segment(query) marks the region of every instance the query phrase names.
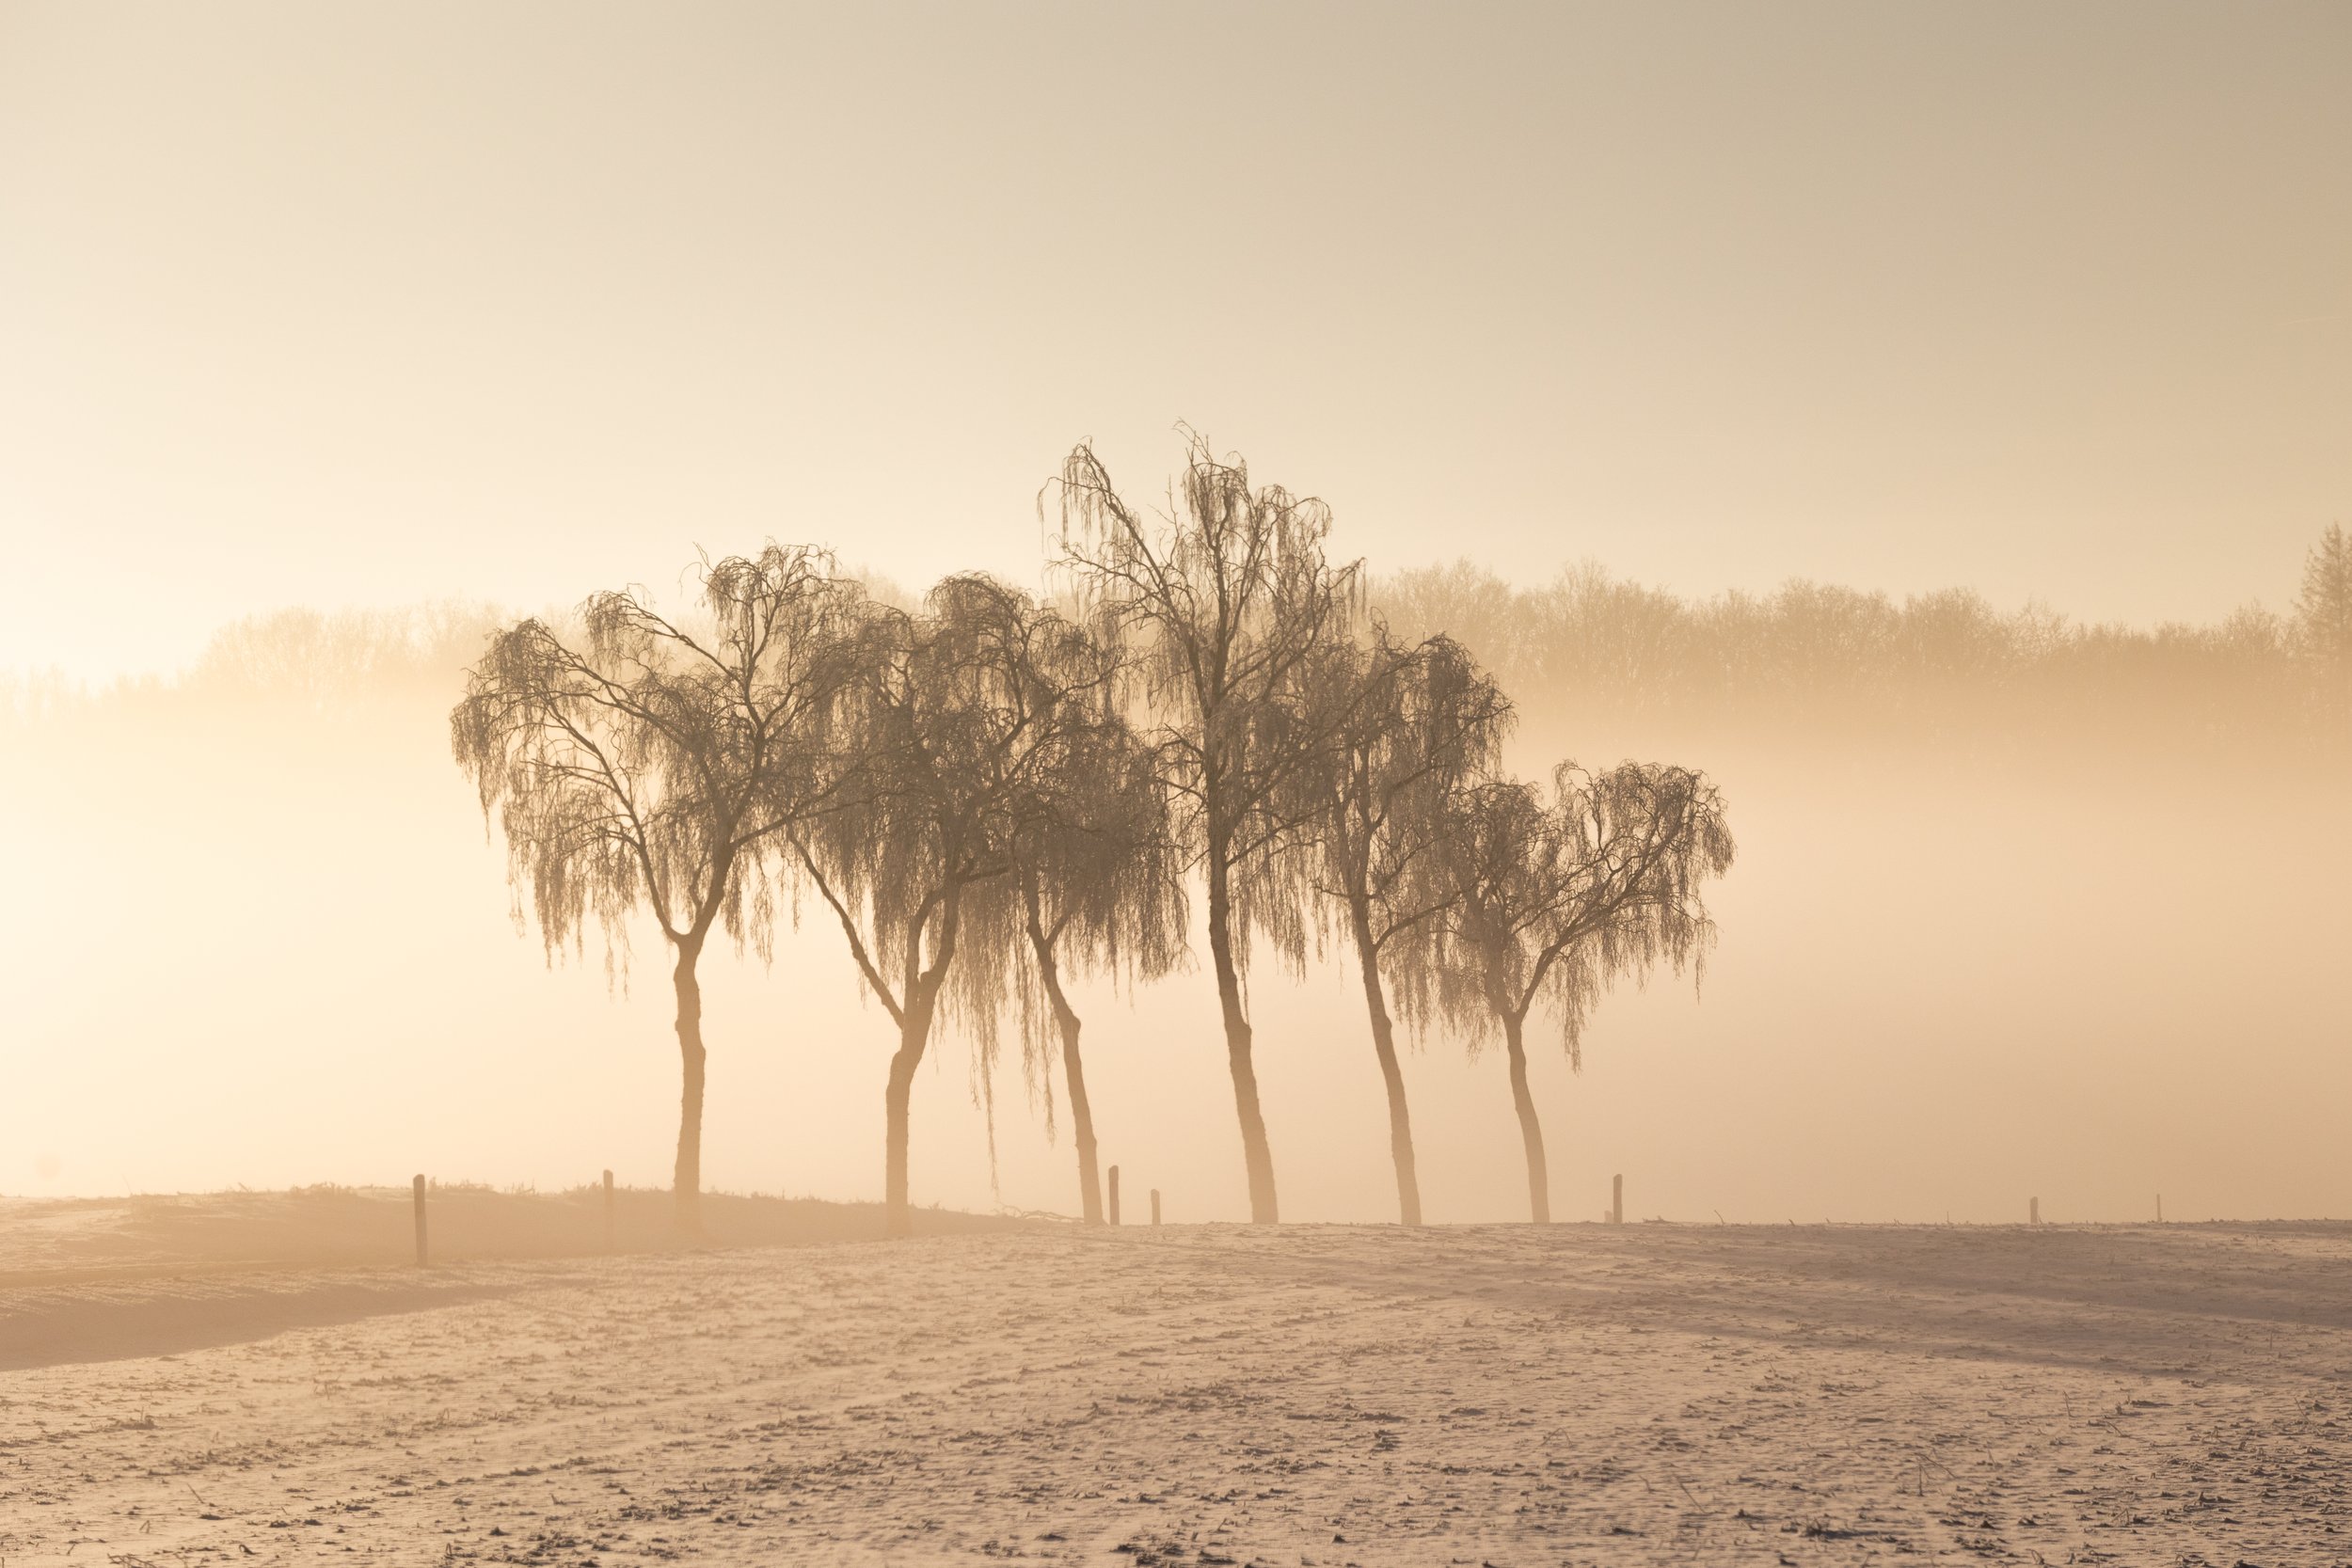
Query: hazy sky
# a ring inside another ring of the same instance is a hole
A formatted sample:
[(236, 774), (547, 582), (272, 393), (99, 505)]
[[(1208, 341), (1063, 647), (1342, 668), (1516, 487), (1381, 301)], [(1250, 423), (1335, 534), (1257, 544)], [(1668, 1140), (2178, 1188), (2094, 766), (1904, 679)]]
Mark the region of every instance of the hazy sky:
[(1901, 592), (1958, 582), (2099, 618), (2202, 617), (2290, 593), (2303, 548), (2352, 493), (2352, 7), (2100, 5), (1334, 7), (426, 5), (0, 5), (0, 664), (98, 673), (176, 664), (226, 618), (287, 602), (334, 608), (456, 594), (535, 607), (619, 581), (672, 582), (692, 548), (815, 537), (910, 583), (968, 564), (1035, 575), (1035, 492), (1072, 441), (1093, 436), (1128, 485), (1149, 492), (1171, 466), (1178, 418), (1338, 507), (1345, 546), (1389, 567), (1467, 554), (1520, 576), (1585, 557), (1693, 592), (1812, 576)]

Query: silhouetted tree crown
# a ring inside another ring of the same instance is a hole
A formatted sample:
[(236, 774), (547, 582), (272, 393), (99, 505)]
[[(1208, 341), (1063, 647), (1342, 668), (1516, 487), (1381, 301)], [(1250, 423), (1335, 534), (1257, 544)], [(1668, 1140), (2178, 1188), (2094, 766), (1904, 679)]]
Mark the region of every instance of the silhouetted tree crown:
[(1674, 766), (1628, 763), (1596, 774), (1565, 763), (1555, 771), (1549, 798), (1519, 780), (1490, 781), (1463, 790), (1450, 803), (1441, 853), (1454, 897), (1430, 959), (1400, 989), (1416, 1022), (1442, 1022), (1472, 1047), (1516, 1029), (1534, 1012), (1549, 1011), (1574, 1061), (1588, 1011), (1613, 980), (1665, 964), (1677, 972), (1702, 962), (1714, 930), (1701, 894), (1704, 882), (1728, 869), (1735, 852), (1719, 791), (1701, 774)]
[(1381, 623), (1374, 624), (1366, 640), (1336, 646), (1317, 663), (1309, 682), (1315, 703), (1332, 711), (1316, 724), (1333, 736), (1317, 766), (1299, 774), (1300, 848), (1311, 858), (1306, 873), (1322, 924), (1344, 929), (1359, 911), (1367, 916), (1377, 949), (1424, 925), (1454, 895), (1432, 863), (1444, 828), (1446, 804), (1466, 783), (1493, 768), (1514, 716), (1510, 701), (1460, 643), (1441, 634), (1406, 647)]
[(1198, 862), (1218, 863), (1232, 879), (1235, 959), (1246, 966), (1251, 936), (1267, 936), (1287, 959), (1303, 956), (1308, 933), (1297, 877), (1279, 853), (1302, 828), (1290, 791), (1330, 745), (1332, 715), (1312, 708), (1305, 677), (1316, 657), (1351, 641), (1360, 600), (1360, 562), (1331, 565), (1324, 550), (1332, 522), (1326, 504), (1273, 485), (1254, 489), (1240, 459), (1218, 460), (1199, 436), (1191, 436), (1175, 514), (1150, 518), (1122, 500), (1093, 451), (1082, 445), (1066, 460), (1058, 484), (1063, 558), (1083, 609), (1104, 640), (1123, 648), (1144, 735), (1154, 745), (1176, 808), (1175, 824)]
[(595, 924), (625, 956), (628, 919), (642, 903), (673, 942), (699, 942), (717, 924), (767, 952), (774, 910), (759, 879), (736, 876), (746, 855), (837, 803), (845, 773), (840, 717), (854, 672), (848, 634), (865, 612), (856, 588), (834, 578), (830, 554), (811, 547), (771, 546), (757, 557), (724, 559), (702, 573), (704, 624), (683, 625), (660, 615), (630, 592), (597, 593), (580, 606), (580, 648), (535, 617), (494, 634), (450, 721), (454, 757), (475, 782), (485, 812), (499, 812), (518, 901), (525, 886), (551, 953)]

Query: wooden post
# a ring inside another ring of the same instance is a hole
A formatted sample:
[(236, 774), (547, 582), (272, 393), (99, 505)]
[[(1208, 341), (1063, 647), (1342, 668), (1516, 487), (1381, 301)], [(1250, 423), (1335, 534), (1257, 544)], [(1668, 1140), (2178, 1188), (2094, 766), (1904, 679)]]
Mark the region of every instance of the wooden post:
[(1151, 1209), (1151, 1225), (1156, 1228), (1161, 1223), (1161, 1211), (1160, 1193), (1158, 1189), (1152, 1189), (1150, 1194)]
[(1610, 1217), (1610, 1223), (1613, 1225), (1623, 1225), (1623, 1178), (1620, 1174), (1613, 1177), (1613, 1196)]
[(2029, 1198), (2029, 1224), (2036, 1226), (2041, 1224), (2038, 1196)]
[(413, 1178), (412, 1190), (416, 1263), (421, 1269), (427, 1264), (426, 1177), (419, 1174)]
[(1108, 1167), (1107, 1178), (1107, 1223), (1114, 1227), (1120, 1225), (1120, 1167), (1114, 1164)]
[(2159, 1193), (2156, 1196), (2156, 1220), (2158, 1224), (2164, 1224), (2161, 1195)]
[(604, 1243), (605, 1251), (610, 1253), (615, 1250), (615, 1217), (613, 1174), (608, 1167), (602, 1173)]

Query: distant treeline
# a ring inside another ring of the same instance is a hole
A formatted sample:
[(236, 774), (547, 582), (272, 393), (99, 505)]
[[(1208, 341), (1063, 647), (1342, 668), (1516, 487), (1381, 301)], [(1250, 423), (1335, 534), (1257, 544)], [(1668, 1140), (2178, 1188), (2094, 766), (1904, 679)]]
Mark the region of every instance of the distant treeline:
[(1371, 603), (1406, 638), (1446, 629), (1518, 697), (1524, 721), (1538, 725), (1554, 717), (1643, 717), (1774, 726), (1793, 722), (1907, 731), (1992, 727), (2157, 738), (2195, 732), (2343, 736), (2352, 650), (2342, 606), (2352, 597), (2352, 573), (2341, 529), (2328, 531), (2311, 554), (2303, 593), (2287, 615), (2248, 606), (2217, 623), (2086, 626), (2042, 607), (2002, 612), (1972, 590), (1949, 590), (1903, 599), (1839, 586), (1795, 581), (1767, 595), (1736, 592), (1699, 600), (1617, 578), (1588, 562), (1540, 587), (1518, 587), (1469, 562), (1387, 576), (1371, 584)]
[(508, 616), (491, 606), (450, 602), (397, 609), (328, 612), (294, 608), (245, 617), (216, 631), (194, 664), (177, 674), (120, 678), (95, 689), (58, 671), (0, 672), (0, 718), (58, 721), (112, 713), (183, 709), (191, 702), (239, 702), (299, 705), (328, 719), (342, 717), (365, 721), (367, 704), (411, 699), (445, 707), (491, 632)]
[[(1908, 731), (2015, 726), (2158, 739), (2184, 731), (2344, 739), (2352, 652), (2329, 619), (2329, 579), (2321, 576), (2284, 614), (2249, 605), (2213, 624), (2084, 625), (2042, 606), (2003, 612), (1973, 590), (1951, 589), (1896, 601), (1885, 594), (1799, 580), (1765, 595), (1735, 592), (1704, 600), (1623, 579), (1588, 562), (1540, 586), (1519, 586), (1469, 561), (1374, 578), (1370, 605), (1408, 639), (1445, 629), (1518, 696), (1524, 721), (1539, 726), (1555, 717), (1640, 717), (1772, 725), (1794, 721)], [(61, 717), (103, 698), (118, 706), (181, 694), (286, 701), (321, 708), (366, 688), (443, 703), (504, 614), (489, 605), (444, 603), (408, 609), (329, 613), (294, 609), (246, 618), (217, 631), (194, 667), (172, 680), (150, 676), (92, 689), (56, 672), (0, 672), (0, 717)], [(2312, 552), (2312, 567), (2340, 570), (2336, 530)], [(877, 598), (904, 597), (876, 582)]]

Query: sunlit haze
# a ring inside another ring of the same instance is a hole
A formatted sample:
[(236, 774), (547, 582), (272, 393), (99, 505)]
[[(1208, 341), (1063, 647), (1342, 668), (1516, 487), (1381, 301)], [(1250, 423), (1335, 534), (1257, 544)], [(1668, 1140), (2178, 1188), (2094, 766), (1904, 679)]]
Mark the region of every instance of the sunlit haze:
[(2037, 599), (2081, 620), (2212, 619), (2251, 599), (2280, 608), (2309, 537), (2343, 511), (2352, 449), (2352, 103), (2342, 88), (2352, 20), (2342, 7), (1395, 6), (1018, 7), (72, 5), (8, 3), (0, 17), (0, 516), (9, 548), (0, 665), (105, 676), (183, 666), (219, 625), (258, 609), (388, 606), (453, 596), (536, 610), (606, 584), (673, 585), (694, 549), (813, 538), (910, 585), (970, 565), (1034, 580), (1037, 491), (1073, 441), (1090, 436), (1131, 482), (1167, 466), (1177, 419), (1337, 509), (1343, 548), (1388, 570), (1466, 555), (1524, 581), (1581, 558), (1692, 595), (1809, 578), (1902, 594), (1964, 584), (2007, 608)]
[(280, 1562), (1420, 1567), (2341, 1562), (2352, 1496), (2352, 0), (0, 0), (0, 1568)]
[[(1458, 559), (1534, 593), (1581, 562), (1696, 605), (1804, 580), (1904, 598), (1956, 588), (2077, 626), (2289, 615), (2308, 547), (2352, 502), (2351, 11), (2340, 7), (1132, 7), (8, 6), (0, 8), (0, 667), (73, 686), (189, 670), (224, 626), (284, 610), (529, 614), (626, 585), (691, 610), (697, 559), (806, 540), (911, 592), (968, 567), (1037, 588), (1058, 540), (1041, 494), (1082, 439), (1134, 499), (1163, 502), (1188, 429), (1333, 511), (1332, 550), (1376, 578)], [(1962, 735), (1932, 714), (1891, 739), (1868, 712), (1822, 730), (1508, 672), (1518, 772), (1636, 756), (1708, 769), (1742, 850), (1720, 889), (1705, 990), (1662, 974), (1600, 1004), (1578, 1077), (1549, 1035), (1536, 1063), (1564, 1212), (1585, 1216), (1625, 1169), (1640, 1213), (1767, 1219), (2007, 1217), (2035, 1187), (2074, 1215), (2346, 1212), (2352, 1185), (2328, 1129), (2347, 1095), (2342, 783), (2281, 730), (2218, 739), (2194, 717), (2104, 749), (2062, 716), (2066, 755), (2024, 720)], [(197, 684), (16, 734), (7, 772), (9, 1091), (0, 1102), (0, 1190), (60, 1193), (402, 1180), (414, 1168), (502, 1183), (667, 1180), (676, 1074), (665, 950), (648, 927), (610, 985), (598, 939), (556, 967), (511, 919), (500, 835), (449, 756), (445, 720), (486, 619), (426, 671), (290, 709)], [(712, 954), (707, 1180), (725, 1189), (879, 1196), (879, 1097), (894, 1030), (807, 890), (773, 963)], [(1171, 978), (1089, 1004), (1104, 1158), (1148, 1170), (1186, 1218), (1246, 1212), (1206, 946)], [(1343, 944), (1295, 984), (1270, 960), (1248, 977), (1276, 1156), (1297, 1218), (1388, 1214), (1379, 1088)], [(922, 1068), (913, 1160), (919, 1202), (1066, 1210), (1067, 1159), (1009, 1063), (995, 1084), (995, 1178), (966, 1042), (945, 1039)], [(1407, 1051), (1433, 1218), (1510, 1217), (1522, 1181), (1500, 1060), (1438, 1034)], [(2226, 862), (2201, 849), (2214, 788), (2297, 803), (2239, 823)], [(2066, 712), (2172, 700), (2161, 675)]]

